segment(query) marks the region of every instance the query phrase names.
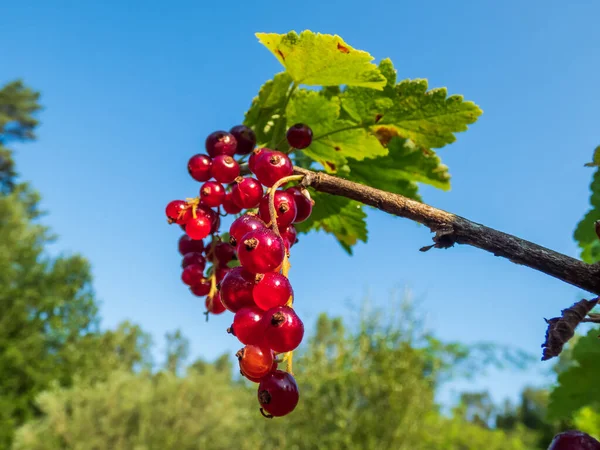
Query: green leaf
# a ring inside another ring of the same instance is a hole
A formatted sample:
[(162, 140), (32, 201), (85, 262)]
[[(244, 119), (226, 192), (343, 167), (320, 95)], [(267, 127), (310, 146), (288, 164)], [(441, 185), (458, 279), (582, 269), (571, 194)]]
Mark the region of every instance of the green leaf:
[(321, 230), (334, 235), (342, 247), (350, 254), (352, 254), (352, 248), (359, 240), (367, 243), (367, 235), (366, 216), (360, 203), (346, 198), (322, 193), (311, 190), (311, 195), (315, 203), (311, 216), (306, 221), (294, 225), (300, 233), (306, 233), (312, 230)]
[(236, 267), (241, 266), (241, 264), (239, 260), (237, 259), (233, 259), (227, 263), (227, 267), (231, 268), (235, 268)]
[(600, 170), (597, 169), (593, 176), (592, 182), (590, 186), (591, 194), (590, 200), (591, 208), (577, 226), (574, 234), (574, 238), (581, 249), (581, 258), (586, 262), (591, 264), (600, 261), (600, 240), (596, 234), (595, 229), (595, 222), (600, 219)]
[(355, 121), (373, 125), (376, 131), (381, 126), (394, 130), (399, 137), (410, 139), (419, 145), (429, 148), (439, 148), (456, 140), (454, 133), (467, 130), (467, 125), (474, 123), (482, 112), (479, 107), (472, 102), (464, 101), (462, 96), (456, 95), (448, 97), (446, 88), (428, 90), (427, 79), (405, 80), (395, 85), (396, 75), (390, 60), (383, 60), (380, 65), (380, 70), (386, 77), (387, 83), (383, 91), (370, 90), (359, 87), (348, 87), (342, 96), (342, 107)]
[(254, 98), (250, 107), (245, 116), (244, 124), (252, 128), (255, 132), (257, 136), (257, 142), (262, 143), (266, 143), (270, 142), (273, 132), (274, 126), (274, 121), (283, 110), (285, 103), (292, 81), (289, 75), (285, 71), (275, 75), (273, 79), (266, 82), (260, 89), (258, 96)]
[(593, 404), (600, 399), (600, 363), (600, 343), (598, 339), (599, 330), (596, 328), (591, 330), (577, 341), (572, 353), (573, 365), (558, 375), (558, 386), (551, 392), (548, 413), (550, 419), (568, 418), (582, 407)]
[[(370, 131), (351, 121), (339, 119), (340, 109), (340, 101), (339, 97), (308, 90), (299, 90), (293, 96), (286, 110), (286, 115), (289, 127), (295, 123), (306, 123), (310, 125), (316, 138), (310, 146), (302, 151), (303, 154), (318, 162), (329, 172), (336, 172), (347, 163), (349, 157), (358, 160), (386, 155), (388, 151)], [(320, 139), (317, 137), (327, 135)]]
[(286, 34), (266, 33), (256, 33), (257, 39), (274, 54), (284, 67), (296, 84), (331, 86), (339, 85), (358, 86), (376, 89), (382, 89), (386, 82), (376, 65), (370, 62), (374, 59), (369, 53), (355, 49), (343, 41), (339, 36), (316, 33), (306, 30), (298, 34), (293, 31)]
[(388, 144), (389, 155), (359, 162), (353, 160), (349, 161), (350, 172), (348, 178), (357, 182), (390, 192), (401, 194), (414, 199), (420, 199), (416, 192), (417, 188), (415, 182), (428, 184), (446, 191), (450, 189), (450, 177), (447, 166), (441, 163), (440, 158), (431, 150), (415, 145), (412, 141), (395, 137)]

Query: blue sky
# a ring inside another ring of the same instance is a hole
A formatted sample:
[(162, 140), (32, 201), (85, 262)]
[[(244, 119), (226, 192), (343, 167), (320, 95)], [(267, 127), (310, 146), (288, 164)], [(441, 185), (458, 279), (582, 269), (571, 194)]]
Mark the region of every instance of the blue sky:
[[(571, 231), (587, 209), (591, 170), (583, 167), (600, 141), (598, 129), (600, 30), (597, 26), (600, 4), (594, 1), (402, 2), (375, 3), (306, 1), (302, 2), (176, 2), (140, 1), (66, 2), (14, 2), (0, 6), (0, 40), (3, 44), (0, 83), (20, 77), (44, 94), (39, 141), (19, 148), (18, 170), (43, 193), (43, 206), (52, 213), (44, 220), (62, 237), (52, 251), (80, 252), (91, 260), (104, 328), (129, 318), (152, 333), (162, 348), (164, 333), (179, 327), (191, 340), (192, 356), (212, 357), (240, 346), (224, 332), (232, 317), (227, 314), (204, 323), (203, 303), (190, 295), (180, 281), (180, 258), (176, 250), (177, 228), (165, 225), (164, 206), (170, 199), (196, 195), (198, 186), (184, 170), (189, 156), (202, 150), (206, 134), (238, 123), (261, 84), (282, 67), (255, 39), (254, 31), (279, 32), (304, 29), (341, 35), (351, 46), (367, 50), (379, 60), (390, 56), (398, 70), (398, 78), (428, 78), (431, 87), (443, 86), (479, 104), (485, 112), (478, 123), (439, 153), (454, 177), (450, 193), (424, 187), (421, 194), (428, 203), (576, 257), (577, 253)], [(321, 311), (345, 315), (368, 294), (376, 305), (388, 306), (391, 293), (410, 286), (428, 323), (442, 339), (469, 343), (494, 340), (538, 355), (545, 328), (543, 317), (552, 317), (582, 295), (578, 289), (468, 246), (424, 253), (417, 250), (431, 241), (428, 229), (375, 211), (369, 215), (370, 243), (357, 245), (354, 256), (349, 258), (331, 237), (319, 233), (303, 237), (292, 255), (292, 278), (298, 311), (309, 325)], [(527, 373), (492, 373), (472, 383), (456, 383), (445, 389), (441, 399), (450, 400), (456, 388), (490, 388), (495, 398), (514, 397), (524, 383), (540, 383), (550, 364), (538, 363)]]

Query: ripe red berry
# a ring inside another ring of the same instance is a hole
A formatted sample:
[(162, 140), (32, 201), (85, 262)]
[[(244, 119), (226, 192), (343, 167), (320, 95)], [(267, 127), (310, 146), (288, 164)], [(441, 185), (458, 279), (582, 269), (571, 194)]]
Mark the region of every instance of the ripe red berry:
[(258, 160), (258, 158), (266, 154), (269, 154), (273, 152), (273, 150), (266, 148), (258, 148), (254, 149), (248, 160), (248, 166), (251, 172), (254, 173), (256, 161)]
[(311, 199), (310, 194), (307, 189), (296, 187), (293, 187), (286, 189), (286, 192), (292, 194), (296, 204), (297, 208), (297, 214), (294, 223), (299, 223), (304, 221), (311, 215), (313, 206), (314, 206), (314, 201)]
[(203, 281), (204, 277), (203, 273), (204, 271), (204, 267), (194, 264), (189, 264), (183, 271), (181, 277), (183, 283), (189, 286), (193, 286), (199, 284)]
[(215, 245), (214, 254), (218, 261), (221, 265), (225, 265), (229, 262), (235, 258), (235, 249), (230, 243), (226, 242), (221, 242)]
[(269, 153), (265, 153), (258, 156), (254, 164), (254, 168), (253, 172), (260, 183), (265, 186), (270, 187), (282, 178), (292, 175), (293, 171), (293, 165), (289, 157), (283, 153), (278, 151), (274, 151)]
[(241, 374), (250, 381), (257, 383), (260, 383), (261, 380), (270, 373), (276, 371), (278, 367), (278, 364), (276, 359), (274, 359), (271, 371), (262, 377), (258, 378), (250, 377), (241, 371)]
[(233, 221), (229, 231), (230, 235), (230, 242), (232, 246), (237, 246), (238, 241), (240, 241), (245, 234), (251, 231), (263, 228), (266, 228), (266, 224), (257, 216), (253, 214), (247, 213)]
[(235, 184), (233, 186), (231, 192), (233, 202), (239, 207), (243, 209), (249, 209), (257, 207), (263, 196), (263, 189), (260, 183), (256, 179), (249, 177), (238, 177)]
[(216, 207), (221, 205), (224, 199), (225, 195), (225, 191), (223, 187), (220, 183), (213, 181), (206, 181), (202, 186), (200, 190), (200, 197), (203, 203), (204, 204), (211, 207)]
[(571, 430), (557, 434), (553, 439), (547, 450), (600, 450), (600, 442), (589, 435), (583, 432), (576, 430)]
[(253, 345), (247, 345), (235, 354), (239, 359), (240, 370), (247, 376), (254, 378), (262, 378), (270, 372), (273, 364), (274, 356), (270, 348)]
[(204, 252), (204, 242), (201, 240), (194, 240), (190, 238), (187, 234), (183, 234), (180, 238), (178, 242), (178, 249), (180, 254), (184, 255), (191, 252)]
[(220, 283), (231, 270), (229, 267), (225, 266), (218, 266), (216, 269), (216, 281)]
[(290, 248), (297, 242), (297, 232), (294, 226), (290, 225), (282, 231), (280, 231), (280, 234), (287, 250), (289, 253)]
[(241, 343), (246, 345), (251, 344), (261, 344), (264, 340), (264, 330), (265, 324), (262, 320), (264, 311), (256, 307), (244, 307), (236, 312), (231, 326), (228, 331), (229, 332), (238, 338)]
[(257, 281), (253, 290), (253, 295), (254, 301), (259, 308), (265, 311), (281, 306), (284, 306), (293, 295), (293, 290), (288, 278), (281, 274), (276, 272), (270, 272), (261, 275), (257, 275)]
[(169, 224), (176, 223), (180, 225), (186, 224), (192, 216), (191, 208), (189, 208), (186, 202), (182, 200), (172, 200), (166, 207), (166, 214)]
[(222, 313), (226, 310), (220, 299), (220, 295), (218, 291), (213, 298), (207, 297), (205, 301), (205, 305), (208, 312), (217, 315)]
[(294, 350), (301, 343), (304, 333), (304, 325), (293, 309), (287, 306), (280, 306), (269, 310), (265, 313), (264, 318), (266, 324), (265, 335), (266, 341), (270, 348), (279, 353), (288, 352)]
[(233, 201), (233, 199), (231, 193), (227, 193), (224, 198), (222, 206), (223, 206), (224, 211), (228, 214), (237, 214), (241, 212), (242, 208), (236, 205)]
[(230, 156), (226, 155), (219, 155), (214, 158), (212, 162), (211, 173), (212, 177), (219, 183), (231, 183), (239, 176), (240, 172), (240, 167), (238, 163)]
[(209, 294), (211, 286), (211, 281), (205, 278), (202, 278), (201, 281), (191, 286), (190, 285), (190, 290), (194, 295), (199, 297), (203, 297)]
[(303, 149), (307, 147), (311, 144), (313, 135), (312, 129), (305, 124), (299, 123), (292, 126), (287, 130), (286, 137), (289, 144), (292, 148)]
[(203, 271), (206, 264), (206, 260), (201, 252), (191, 252), (185, 254), (182, 260), (182, 269), (188, 266), (191, 264), (195, 264), (201, 266)]
[(242, 266), (248, 271), (255, 274), (271, 272), (280, 266), (284, 260), (285, 250), (282, 239), (271, 230), (266, 228), (251, 231), (243, 236), (237, 246), (237, 252), (238, 258)]
[(298, 403), (299, 399), (299, 394), (298, 387), (294, 378), (290, 373), (281, 370), (277, 370), (270, 373), (261, 380), (258, 389), (258, 400), (263, 410), (272, 416), (277, 417), (285, 416), (294, 410)]
[(243, 125), (238, 125), (231, 128), (230, 132), (235, 138), (237, 142), (237, 146), (236, 153), (240, 155), (245, 155), (251, 153), (254, 148), (256, 144), (256, 135), (252, 129)]
[(220, 225), (220, 218), (218, 213), (207, 205), (200, 204), (197, 210), (197, 214), (202, 214), (206, 216), (210, 221), (211, 227), (210, 233), (215, 233), (219, 231)]
[[(282, 229), (285, 228), (293, 223), (296, 217), (297, 211), (296, 204), (292, 195), (285, 191), (281, 191), (277, 190), (274, 195), (274, 205), (277, 216), (276, 220), (278, 228)], [(267, 223), (271, 223), (273, 219), (270, 215), (269, 206), (269, 196), (268, 194), (264, 196), (259, 205), (259, 216)]]
[(192, 178), (199, 182), (208, 181), (211, 177), (211, 169), (212, 161), (210, 157), (206, 155), (202, 154), (196, 154), (189, 159), (188, 164), (188, 171)]
[(230, 311), (235, 313), (244, 307), (248, 307), (255, 306), (252, 293), (254, 286), (254, 275), (245, 270), (243, 267), (235, 267), (229, 271), (220, 283), (220, 288), (221, 300), (224, 306)]
[(206, 149), (209, 155), (214, 158), (219, 155), (226, 155), (233, 156), (236, 151), (237, 143), (235, 137), (230, 133), (223, 131), (215, 131), (208, 136), (205, 143)]
[(197, 212), (197, 217), (189, 220), (186, 225), (186, 230), (185, 230), (189, 237), (195, 240), (201, 240), (207, 237), (211, 232), (211, 224), (209, 218), (204, 214)]

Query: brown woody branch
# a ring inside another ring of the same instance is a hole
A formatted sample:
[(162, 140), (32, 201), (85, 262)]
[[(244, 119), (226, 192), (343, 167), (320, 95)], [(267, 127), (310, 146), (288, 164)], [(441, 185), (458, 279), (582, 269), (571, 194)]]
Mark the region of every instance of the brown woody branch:
[(506, 233), (485, 226), (453, 214), (410, 199), (401, 195), (391, 193), (329, 175), (295, 167), (295, 173), (305, 177), (302, 183), (310, 186), (318, 191), (352, 199), (394, 215), (410, 219), (426, 226), (435, 233), (433, 245), (421, 248), (421, 252), (434, 248), (448, 248), (457, 243), (471, 245), (508, 259), (514, 263), (529, 267), (600, 296), (600, 265), (592, 265)]

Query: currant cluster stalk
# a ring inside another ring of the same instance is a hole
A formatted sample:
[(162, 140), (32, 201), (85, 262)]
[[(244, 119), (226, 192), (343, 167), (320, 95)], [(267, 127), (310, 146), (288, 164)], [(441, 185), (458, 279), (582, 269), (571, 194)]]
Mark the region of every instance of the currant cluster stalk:
[[(179, 224), (186, 233), (179, 239), (179, 250), (182, 255), (182, 280), (194, 295), (205, 298), (206, 314), (220, 314), (227, 310), (234, 313), (233, 324), (226, 330), (245, 346), (237, 352), (241, 375), (259, 384), (257, 393), (261, 413), (266, 417), (284, 416), (294, 410), (299, 400), (298, 387), (292, 373), (292, 354), (304, 337), (304, 325), (292, 307), (294, 295), (288, 276), (290, 250), (297, 241), (294, 224), (304, 221), (310, 216), (314, 204), (306, 188), (286, 185), (302, 180), (303, 176), (293, 175), (293, 161), (284, 153), (266, 148), (255, 148), (256, 138), (252, 130), (242, 125), (231, 128), (230, 132), (217, 131), (208, 136), (205, 143), (207, 154), (192, 155), (188, 163), (188, 172), (196, 181), (203, 182), (198, 197), (171, 201), (165, 210), (169, 223)], [(312, 140), (312, 131), (306, 125), (298, 124), (288, 129), (286, 137), (290, 148), (306, 148)], [(236, 215), (227, 235), (219, 235), (220, 216)], [(253, 176), (240, 176), (240, 165), (248, 154), (247, 164)], [(279, 364), (285, 364), (286, 370), (279, 370)]]

